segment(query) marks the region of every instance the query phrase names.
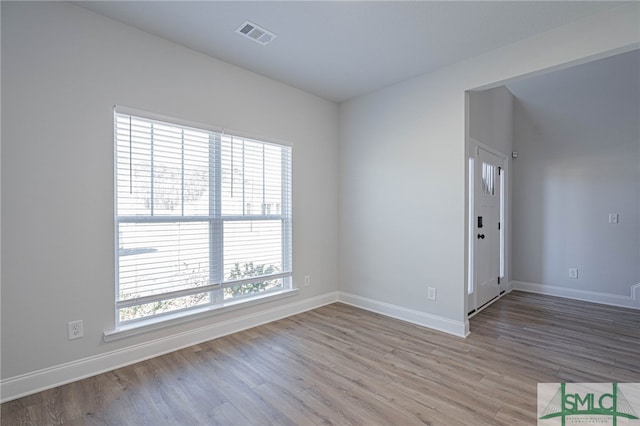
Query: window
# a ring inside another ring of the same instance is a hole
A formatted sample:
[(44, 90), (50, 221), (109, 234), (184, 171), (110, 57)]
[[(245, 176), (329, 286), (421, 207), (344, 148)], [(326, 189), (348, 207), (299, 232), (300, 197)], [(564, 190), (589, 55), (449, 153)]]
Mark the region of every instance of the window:
[(492, 164), (484, 162), (482, 164), (482, 190), (484, 195), (495, 196), (495, 181), (496, 167)]
[(119, 324), (181, 311), (220, 306), (236, 301), (291, 288), (292, 271), (291, 248), (291, 147), (284, 146), (127, 114), (115, 111), (116, 243), (116, 317)]

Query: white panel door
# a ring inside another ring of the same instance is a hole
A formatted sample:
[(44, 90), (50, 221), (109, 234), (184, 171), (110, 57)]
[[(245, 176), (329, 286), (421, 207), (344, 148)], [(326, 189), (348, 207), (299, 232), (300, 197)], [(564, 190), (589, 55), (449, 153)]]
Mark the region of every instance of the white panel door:
[(499, 280), (500, 270), (500, 213), (501, 187), (500, 173), (501, 158), (479, 147), (475, 165), (475, 177), (474, 208), (475, 212), (474, 223), (475, 233), (471, 236), (475, 239), (474, 252), (474, 265), (475, 309), (479, 308), (493, 299), (499, 296), (500, 290)]

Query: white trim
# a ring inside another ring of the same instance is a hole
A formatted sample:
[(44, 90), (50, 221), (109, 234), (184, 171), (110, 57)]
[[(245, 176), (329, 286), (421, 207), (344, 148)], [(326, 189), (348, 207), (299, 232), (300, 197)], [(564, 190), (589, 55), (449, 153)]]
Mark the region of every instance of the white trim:
[(460, 337), (467, 337), (469, 334), (469, 324), (468, 320), (463, 321), (456, 321), (443, 317), (375, 300), (344, 292), (339, 292), (337, 301), (366, 310), (422, 326), (454, 335)]
[(626, 296), (620, 295), (561, 287), (545, 284), (516, 281), (512, 281), (511, 285), (514, 290), (529, 292), (590, 302), (627, 308), (640, 309), (640, 283), (633, 285), (631, 288), (630, 296)]
[[(466, 279), (467, 287), (466, 291), (467, 295), (467, 309), (472, 304), (475, 310), (475, 299), (476, 295), (474, 277), (474, 248), (475, 240), (473, 237), (475, 233), (475, 174), (476, 160), (475, 156), (469, 156), (467, 165), (468, 181), (467, 213), (468, 217), (467, 224), (467, 231), (468, 233), (466, 241), (467, 255), (467, 275)], [(473, 300), (473, 304), (469, 302)]]
[[(483, 149), (488, 152), (498, 157), (500, 157), (506, 161), (508, 159), (507, 154), (503, 153), (500, 151), (490, 146), (471, 137), (469, 137), (469, 143), (471, 147), (476, 146)], [(469, 153), (469, 156), (477, 156), (475, 150)]]
[(142, 361), (200, 343), (261, 325), (333, 303), (338, 300), (338, 292), (331, 292), (326, 294), (298, 301), (270, 309), (237, 317), (226, 321), (171, 335), (143, 343), (32, 372), (9, 378), (0, 381), (0, 388), (1, 402), (5, 402), (38, 392)]
[(284, 298), (298, 295), (299, 289), (286, 289), (271, 293), (255, 296), (250, 300), (244, 299), (231, 301), (221, 305), (206, 306), (202, 308), (189, 309), (172, 314), (168, 314), (157, 318), (150, 318), (126, 324), (120, 325), (114, 330), (105, 331), (103, 335), (103, 341), (108, 342), (136, 335), (200, 319), (205, 317), (223, 314), (231, 312), (235, 310), (246, 308), (267, 302), (270, 302)]

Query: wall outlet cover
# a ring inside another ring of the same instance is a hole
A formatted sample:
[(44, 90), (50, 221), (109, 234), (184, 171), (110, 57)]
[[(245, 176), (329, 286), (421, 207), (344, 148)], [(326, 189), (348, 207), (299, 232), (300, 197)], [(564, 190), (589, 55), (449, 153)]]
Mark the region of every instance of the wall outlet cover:
[(71, 340), (82, 338), (84, 336), (83, 325), (83, 321), (81, 320), (76, 320), (78, 321), (74, 321), (68, 322), (68, 339)]
[(569, 268), (569, 278), (572, 279), (577, 279), (578, 277), (578, 269), (576, 268)]
[(436, 288), (430, 287), (428, 287), (428, 292), (427, 296), (429, 300), (435, 301), (436, 299)]

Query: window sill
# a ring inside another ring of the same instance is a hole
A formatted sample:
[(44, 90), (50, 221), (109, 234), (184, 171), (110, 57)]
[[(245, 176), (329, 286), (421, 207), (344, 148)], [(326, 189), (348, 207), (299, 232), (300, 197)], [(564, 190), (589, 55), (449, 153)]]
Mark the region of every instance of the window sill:
[(219, 315), (277, 300), (297, 295), (300, 289), (287, 289), (276, 292), (235, 301), (231, 301), (220, 305), (204, 307), (187, 311), (164, 315), (158, 318), (151, 318), (120, 326), (112, 330), (104, 332), (103, 336), (104, 342), (109, 342), (153, 331), (215, 315)]

